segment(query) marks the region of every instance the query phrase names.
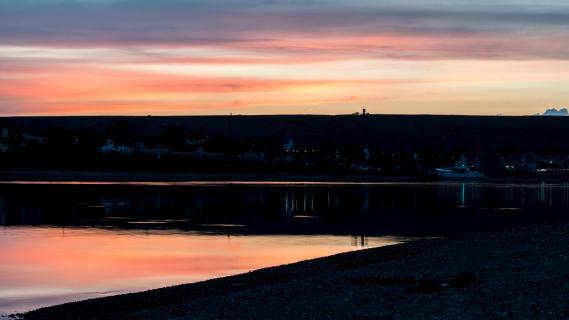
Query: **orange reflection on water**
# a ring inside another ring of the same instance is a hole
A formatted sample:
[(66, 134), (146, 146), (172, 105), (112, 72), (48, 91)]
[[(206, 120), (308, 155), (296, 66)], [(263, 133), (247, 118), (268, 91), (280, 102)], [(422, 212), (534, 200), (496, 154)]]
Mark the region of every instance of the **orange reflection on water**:
[[(256, 269), (319, 257), (362, 248), (360, 240), (347, 236), (296, 236), (286, 235), (236, 236), (158, 231), (138, 232), (92, 229), (79, 229), (16, 227), (0, 229), (0, 314), (31, 309), (43, 306), (94, 297), (148, 289), (236, 274)], [(398, 239), (386, 237), (366, 238), (366, 245), (372, 247), (398, 243)]]

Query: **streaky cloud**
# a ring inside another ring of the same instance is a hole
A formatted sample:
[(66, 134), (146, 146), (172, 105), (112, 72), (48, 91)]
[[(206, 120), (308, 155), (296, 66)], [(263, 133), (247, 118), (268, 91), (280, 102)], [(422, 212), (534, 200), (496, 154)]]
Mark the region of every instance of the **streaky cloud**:
[[(316, 42), (320, 39), (352, 38), (354, 43), (360, 42), (365, 51), (373, 51), (371, 55), (399, 59), (569, 59), (569, 49), (556, 44), (569, 42), (569, 5), (558, 1), (531, 2), (510, 0), (499, 2), (482, 1), (475, 4), (464, 1), (387, 1), (379, 3), (372, 1), (355, 1), (351, 4), (335, 1), (267, 1), (255, 0), (233, 1), (210, 1), (182, 0), (168, 1), (132, 0), (82, 1), (60, 0), (5, 0), (0, 3), (0, 44), (73, 47), (123, 47), (186, 46), (245, 47), (255, 50), (272, 50), (266, 43), (275, 43), (274, 50), (282, 50), (278, 42), (290, 39), (286, 49), (300, 53), (314, 49), (314, 54), (333, 53), (349, 50), (355, 56), (361, 56), (358, 46), (322, 49), (311, 47), (299, 42), (303, 39)], [(424, 47), (411, 50), (388, 43), (363, 43), (369, 38), (386, 36), (428, 42)]]

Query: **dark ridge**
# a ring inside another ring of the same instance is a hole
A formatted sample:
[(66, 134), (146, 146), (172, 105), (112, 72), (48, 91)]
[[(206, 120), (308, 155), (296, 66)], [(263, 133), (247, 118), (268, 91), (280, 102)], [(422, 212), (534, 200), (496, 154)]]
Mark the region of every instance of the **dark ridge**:
[(128, 122), (133, 137), (138, 138), (156, 134), (173, 124), (183, 127), (186, 131), (216, 133), (222, 133), (237, 139), (250, 140), (274, 135), (284, 138), (292, 138), (301, 143), (320, 143), (330, 141), (338, 143), (355, 143), (381, 146), (383, 150), (408, 151), (423, 147), (461, 148), (466, 145), (473, 150), (492, 150), (506, 147), (513, 150), (519, 149), (525, 151), (556, 151), (569, 150), (566, 138), (569, 134), (569, 117), (521, 116), (512, 117), (496, 116), (450, 116), (428, 115), (341, 115), (334, 116), (314, 115), (291, 115), (245, 116), (173, 116), (157, 117), (153, 116), (139, 117), (130, 116), (40, 117), (10, 117), (0, 118), (0, 123), (8, 123), (22, 127), (26, 133), (40, 136), (45, 134), (49, 128), (64, 127), (73, 130), (86, 130), (94, 132), (102, 132), (109, 126), (119, 122)]

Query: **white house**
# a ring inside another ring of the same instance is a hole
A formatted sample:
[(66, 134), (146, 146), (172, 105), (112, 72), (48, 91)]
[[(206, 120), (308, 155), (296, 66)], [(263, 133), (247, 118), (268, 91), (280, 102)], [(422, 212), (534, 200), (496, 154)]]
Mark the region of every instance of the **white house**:
[(284, 148), (286, 152), (291, 152), (293, 149), (295, 145), (293, 140), (291, 137), (288, 142), (283, 145)]
[(100, 148), (100, 152), (103, 154), (122, 154), (129, 155), (133, 153), (134, 149), (125, 145), (116, 146), (112, 140), (108, 139), (106, 145)]

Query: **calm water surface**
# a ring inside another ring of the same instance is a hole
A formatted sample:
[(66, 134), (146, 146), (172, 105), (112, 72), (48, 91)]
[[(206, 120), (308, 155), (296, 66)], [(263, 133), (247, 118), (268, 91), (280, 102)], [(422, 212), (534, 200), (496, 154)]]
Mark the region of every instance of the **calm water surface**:
[(0, 313), (8, 313), (71, 301), (137, 291), (237, 274), (264, 267), (278, 265), (358, 249), (367, 246), (379, 246), (397, 243), (397, 239), (386, 237), (361, 238), (342, 236), (316, 235), (303, 236), (295, 235), (224, 235), (156, 230), (140, 231), (103, 230), (90, 228), (6, 227), (0, 231)]
[(71, 301), (142, 290), (236, 274), (264, 267), (278, 265), (357, 249), (393, 244), (411, 237), (439, 236), (511, 225), (568, 218), (569, 208), (569, 184), (405, 183), (348, 184), (338, 183), (232, 183), (225, 182), (159, 183), (29, 183), (13, 182), (0, 184), (0, 314), (26, 310)]

